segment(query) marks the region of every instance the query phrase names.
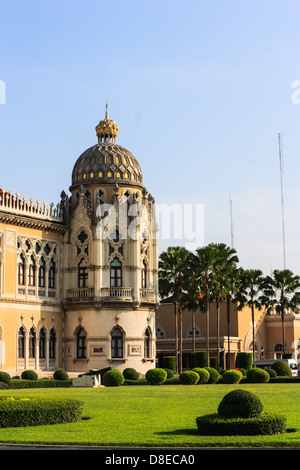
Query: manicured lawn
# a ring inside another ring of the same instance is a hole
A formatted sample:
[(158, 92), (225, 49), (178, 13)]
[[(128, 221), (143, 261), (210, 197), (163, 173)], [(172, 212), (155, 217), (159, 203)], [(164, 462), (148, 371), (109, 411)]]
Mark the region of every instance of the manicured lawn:
[[(0, 395), (17, 396), (48, 396), (77, 398), (85, 402), (83, 419), (77, 423), (32, 427), (0, 429), (0, 443), (9, 443), (60, 444), (118, 446), (155, 446), (194, 447), (217, 446), (243, 447), (252, 446), (259, 447), (300, 446), (300, 414), (299, 410), (300, 392), (300, 384), (242, 384), (238, 385), (212, 384), (201, 385), (125, 386), (114, 388), (79, 389), (43, 389), (21, 390), (1, 390)], [(204, 414), (216, 412), (219, 403), (225, 394), (236, 388), (247, 389), (258, 395), (263, 402), (265, 411), (283, 413), (287, 418), (287, 427), (290, 431), (282, 435), (266, 436), (245, 436), (227, 437), (201, 436), (197, 434), (196, 417)]]

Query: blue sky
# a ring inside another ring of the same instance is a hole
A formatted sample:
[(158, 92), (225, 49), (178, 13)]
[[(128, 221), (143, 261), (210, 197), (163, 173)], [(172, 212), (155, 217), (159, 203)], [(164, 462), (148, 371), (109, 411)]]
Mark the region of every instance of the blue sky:
[[(5, 83), (5, 104), (0, 104), (0, 143), (1, 175), (0, 186), (36, 199), (59, 202), (60, 191), (69, 189), (73, 165), (80, 154), (96, 142), (95, 127), (104, 116), (106, 99), (110, 116), (119, 126), (118, 143), (130, 150), (141, 163), (145, 185), (159, 204), (198, 204), (204, 206), (204, 243), (215, 242), (231, 243), (229, 189), (231, 194), (234, 244), (242, 266), (259, 268), (266, 272), (283, 266), (280, 179), (278, 149), (278, 131), (282, 136), (284, 169), (283, 176), (286, 252), (287, 267), (300, 275), (300, 216), (299, 211), (300, 95), (291, 85), (300, 80), (300, 1), (256, 0), (192, 0), (106, 1), (98, 0), (74, 1), (1, 0), (0, 5), (0, 80)], [(169, 244), (167, 240), (160, 240), (160, 251)], [(171, 243), (181, 244), (181, 239)]]

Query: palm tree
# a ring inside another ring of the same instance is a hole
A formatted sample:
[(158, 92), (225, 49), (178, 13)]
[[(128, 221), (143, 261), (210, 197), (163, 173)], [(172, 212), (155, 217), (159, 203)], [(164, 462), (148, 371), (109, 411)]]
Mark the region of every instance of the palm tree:
[[(176, 367), (176, 371), (178, 371), (178, 313), (179, 313), (181, 325), (182, 325), (182, 298), (184, 293), (183, 286), (183, 274), (185, 266), (185, 261), (189, 252), (183, 247), (178, 246), (174, 247), (167, 247), (167, 251), (161, 253), (159, 261), (159, 292), (162, 297), (170, 295), (172, 296), (172, 303), (174, 304), (175, 320), (175, 347)], [(181, 335), (180, 362), (179, 369), (182, 369), (182, 326), (181, 327)]]
[(249, 306), (251, 308), (252, 318), (253, 351), (253, 360), (255, 360), (255, 332), (254, 311), (256, 307), (259, 310), (261, 310), (264, 304), (264, 300), (263, 295), (265, 284), (265, 278), (261, 270), (255, 269), (240, 269), (240, 275), (241, 287), (237, 295), (238, 305), (238, 310), (242, 310), (245, 306)]
[(296, 313), (299, 313), (300, 297), (300, 278), (298, 275), (294, 275), (293, 272), (287, 269), (279, 270), (277, 269), (273, 271), (273, 275), (266, 277), (264, 294), (265, 296), (265, 304), (267, 305), (269, 313), (274, 308), (277, 313), (281, 314), (282, 327), (282, 331), (283, 353), (285, 353), (285, 327), (284, 329), (285, 314), (287, 310), (291, 310)]
[[(195, 255), (194, 255), (197, 266), (196, 279), (197, 277), (204, 299), (204, 307), (206, 318), (206, 345), (207, 367), (209, 364), (209, 324), (210, 304), (212, 300), (212, 295), (215, 299), (217, 295), (219, 300), (228, 293), (229, 285), (226, 291), (226, 277), (229, 271), (229, 266), (233, 266), (238, 260), (235, 250), (228, 247), (224, 244), (216, 244), (212, 243), (206, 246), (196, 249)], [(218, 338), (218, 356), (219, 354), (219, 336)], [(219, 306), (218, 308), (218, 317), (219, 315)]]

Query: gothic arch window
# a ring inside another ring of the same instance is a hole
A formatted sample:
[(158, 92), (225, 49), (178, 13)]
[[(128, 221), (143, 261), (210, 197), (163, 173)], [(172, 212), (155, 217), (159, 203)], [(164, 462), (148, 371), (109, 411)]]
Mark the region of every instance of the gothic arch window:
[(53, 326), (50, 331), (49, 340), (49, 358), (51, 359), (55, 359), (56, 355), (56, 332)]
[(88, 281), (87, 262), (86, 260), (82, 258), (78, 264), (78, 288), (87, 287)]
[(44, 259), (42, 256), (39, 261), (38, 279), (38, 286), (41, 287), (45, 287), (45, 280), (46, 264)]
[(114, 358), (122, 358), (123, 356), (123, 334), (120, 328), (118, 327), (117, 327), (112, 330), (111, 335), (111, 357)]
[(35, 281), (36, 265), (35, 260), (33, 256), (30, 256), (28, 264), (28, 285), (31, 286), (35, 286)]
[(118, 259), (116, 256), (113, 261), (110, 264), (110, 287), (121, 287), (122, 285), (122, 264)]
[(23, 326), (19, 328), (18, 333), (18, 358), (25, 358), (25, 330)]
[(77, 359), (82, 359), (86, 358), (86, 331), (83, 329), (85, 328), (80, 327), (76, 334), (76, 355)]
[(147, 265), (145, 261), (146, 260), (143, 260), (141, 272), (141, 286), (142, 288), (146, 288), (147, 286)]
[(151, 331), (150, 327), (148, 327), (145, 332), (144, 337), (144, 357), (146, 358), (150, 358), (151, 356), (151, 340), (152, 334), (151, 336)]
[(29, 331), (29, 341), (28, 345), (29, 349), (28, 351), (29, 355), (29, 358), (35, 358), (35, 354), (36, 336), (35, 329), (32, 327)]
[(39, 358), (44, 359), (46, 356), (46, 332), (45, 327), (42, 327), (39, 332)]
[(25, 259), (22, 253), (21, 253), (18, 258), (18, 284), (21, 285), (25, 285)]
[(49, 263), (48, 281), (48, 287), (51, 288), (55, 288), (55, 267), (56, 269), (55, 263), (53, 259), (51, 259)]

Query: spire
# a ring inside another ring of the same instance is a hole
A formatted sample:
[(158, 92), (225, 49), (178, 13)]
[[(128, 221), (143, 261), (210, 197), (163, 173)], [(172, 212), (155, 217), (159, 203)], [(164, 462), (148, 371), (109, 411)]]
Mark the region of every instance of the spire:
[(109, 119), (108, 108), (108, 101), (106, 101), (106, 106), (105, 119), (109, 120), (107, 119)]

